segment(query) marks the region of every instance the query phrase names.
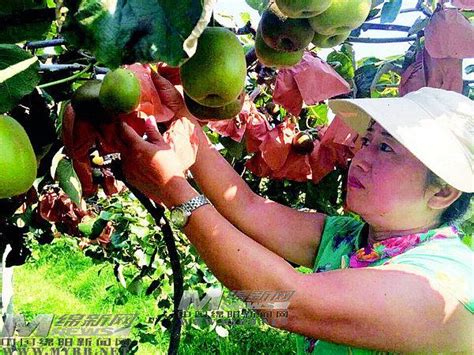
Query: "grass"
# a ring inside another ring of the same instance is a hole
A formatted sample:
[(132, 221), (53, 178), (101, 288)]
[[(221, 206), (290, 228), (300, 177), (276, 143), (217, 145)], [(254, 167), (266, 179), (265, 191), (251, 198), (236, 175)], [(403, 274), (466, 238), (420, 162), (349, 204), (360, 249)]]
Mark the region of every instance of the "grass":
[[(137, 314), (142, 326), (134, 326), (132, 330), (133, 337), (139, 341), (138, 355), (166, 354), (169, 340), (168, 332), (163, 332), (161, 327), (150, 329), (145, 326), (147, 317), (154, 316), (160, 313), (156, 301), (152, 296), (134, 295), (125, 290), (116, 280), (111, 265), (97, 264), (77, 250), (66, 240), (60, 239), (51, 245), (43, 246), (34, 253), (36, 261), (14, 269), (14, 314), (22, 314), (29, 321), (39, 314), (53, 314), (58, 315), (75, 313), (84, 314)], [(295, 335), (272, 328), (260, 322), (255, 326), (239, 326), (227, 327), (229, 336), (221, 337), (214, 331), (196, 329), (189, 324), (183, 327), (179, 353), (184, 354), (295, 354)], [(115, 299), (121, 295), (124, 300), (123, 304), (116, 304)]]

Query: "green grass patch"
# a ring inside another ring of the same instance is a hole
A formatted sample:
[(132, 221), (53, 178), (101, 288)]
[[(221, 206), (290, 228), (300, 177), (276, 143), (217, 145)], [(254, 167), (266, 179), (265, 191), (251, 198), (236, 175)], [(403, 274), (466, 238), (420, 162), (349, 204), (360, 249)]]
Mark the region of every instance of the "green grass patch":
[[(153, 296), (134, 295), (121, 286), (115, 278), (112, 265), (98, 263), (84, 255), (76, 246), (75, 242), (64, 238), (57, 240), (51, 245), (41, 246), (34, 252), (35, 260), (14, 270), (14, 312), (25, 316), (29, 321), (39, 314), (128, 314), (133, 313), (139, 315), (130, 337), (139, 341), (138, 355), (166, 354), (169, 341), (169, 333), (159, 324), (153, 327), (146, 319), (161, 313)], [(210, 353), (227, 354), (291, 354), (295, 352), (295, 335), (272, 328), (259, 320), (256, 326), (227, 326), (228, 337), (219, 336), (215, 330), (201, 330), (188, 323), (183, 326), (179, 354), (206, 354)]]

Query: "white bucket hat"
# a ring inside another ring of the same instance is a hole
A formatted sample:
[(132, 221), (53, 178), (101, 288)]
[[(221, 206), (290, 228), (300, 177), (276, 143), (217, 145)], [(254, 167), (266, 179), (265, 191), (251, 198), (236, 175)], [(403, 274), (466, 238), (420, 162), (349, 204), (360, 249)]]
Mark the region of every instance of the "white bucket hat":
[(474, 192), (474, 101), (460, 94), (450, 91), (425, 87), (417, 91), (409, 93), (403, 97), (397, 98), (362, 99), (346, 99), (330, 100), (329, 105), (333, 112), (343, 119), (347, 124), (361, 134), (365, 132), (371, 119), (377, 122), (431, 170), (448, 184), (461, 191), (468, 192)]

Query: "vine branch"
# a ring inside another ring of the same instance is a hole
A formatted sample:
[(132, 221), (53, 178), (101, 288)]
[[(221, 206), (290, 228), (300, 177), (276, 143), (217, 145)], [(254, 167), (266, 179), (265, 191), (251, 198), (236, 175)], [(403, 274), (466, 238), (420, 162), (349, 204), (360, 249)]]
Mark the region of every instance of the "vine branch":
[(41, 89), (61, 84), (74, 80), (91, 69), (92, 65), (93, 64), (89, 64), (83, 69), (79, 72), (71, 76), (55, 81), (39, 85), (38, 84), (38, 88), (42, 88)]
[(369, 23), (365, 23), (361, 25), (361, 29), (364, 31), (371, 30), (377, 30), (392, 31), (409, 32), (409, 31), (411, 27), (407, 26), (393, 24), (389, 24)]
[[(43, 71), (55, 72), (58, 71), (71, 71), (82, 70), (89, 66), (81, 64), (76, 63), (72, 64), (44, 64), (40, 63), (40, 70)], [(95, 73), (100, 74), (106, 74), (109, 70), (108, 68), (102, 67), (98, 67), (94, 66), (93, 68)]]
[(126, 185), (152, 216), (158, 226), (160, 226), (163, 233), (164, 240), (169, 254), (171, 266), (173, 273), (173, 285), (174, 289), (173, 300), (173, 317), (170, 332), (170, 341), (168, 351), (168, 355), (174, 355), (178, 354), (182, 324), (178, 309), (183, 293), (183, 285), (184, 281), (181, 267), (172, 229), (169, 222), (164, 214), (165, 210), (162, 206), (153, 204), (148, 197), (132, 186), (123, 179)]
[(382, 38), (372, 38), (354, 37), (350, 37), (349, 36), (348, 41), (354, 43), (368, 43), (372, 44), (379, 43), (388, 43), (407, 42), (415, 41), (417, 36), (410, 36), (408, 37), (404, 37)]
[(25, 47), (29, 49), (35, 49), (51, 47), (67, 44), (64, 38), (58, 38), (56, 39), (38, 41), (34, 41), (26, 42)]

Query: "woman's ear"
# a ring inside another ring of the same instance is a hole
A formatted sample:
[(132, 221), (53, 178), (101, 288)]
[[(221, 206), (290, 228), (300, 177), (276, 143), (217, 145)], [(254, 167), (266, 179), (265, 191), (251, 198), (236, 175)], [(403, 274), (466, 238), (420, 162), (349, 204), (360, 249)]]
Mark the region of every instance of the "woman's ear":
[(431, 196), (428, 201), (428, 206), (432, 209), (438, 210), (439, 209), (444, 209), (450, 206), (454, 202), (461, 196), (462, 192), (456, 189), (448, 184), (444, 184), (440, 186), (432, 186), (430, 189)]

